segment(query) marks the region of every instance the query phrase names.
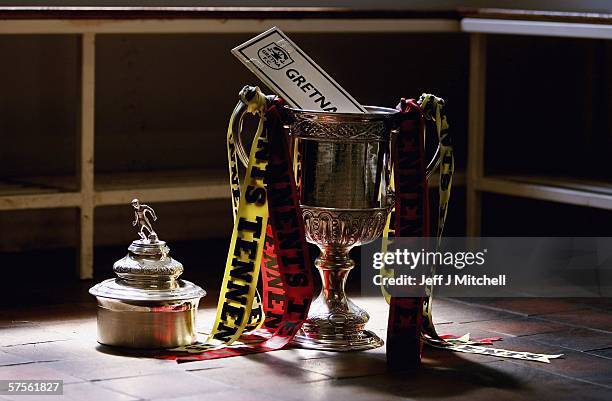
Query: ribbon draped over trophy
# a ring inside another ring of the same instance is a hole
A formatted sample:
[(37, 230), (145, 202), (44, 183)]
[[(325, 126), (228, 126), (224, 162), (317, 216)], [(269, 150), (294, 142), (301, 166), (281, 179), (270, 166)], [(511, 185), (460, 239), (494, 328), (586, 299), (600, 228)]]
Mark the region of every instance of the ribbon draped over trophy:
[[(240, 185), (236, 144), (232, 129), (236, 112), (232, 115), (227, 140), (234, 224), (214, 326), (206, 342), (173, 349), (189, 353), (175, 358), (181, 360), (206, 360), (269, 351), (284, 347), (294, 336), (306, 318), (313, 295), (312, 265), (304, 235), (304, 225), (302, 221), (287, 138), (282, 122), (281, 111), (283, 103), (280, 98), (269, 102), (259, 91), (250, 93), (242, 91), (242, 105), (248, 106), (248, 111), (259, 115), (259, 125), (250, 151), (244, 182)], [(258, 296), (257, 285), (260, 272), (262, 276), (263, 299)]]
[[(301, 157), (297, 146), (290, 146), (284, 102), (278, 97), (265, 97), (257, 87), (246, 87), (240, 92), (241, 100), (231, 117), (228, 131), (227, 144), (234, 224), (214, 325), (207, 341), (175, 349), (175, 358), (181, 360), (205, 360), (274, 350), (284, 347), (293, 339), (307, 319), (310, 305), (313, 300), (313, 284), (312, 265), (306, 241), (305, 228), (300, 202), (295, 170), (299, 170)], [(400, 110), (401, 114), (411, 117), (402, 122), (399, 138), (406, 139), (396, 143), (394, 157), (398, 167), (405, 161), (423, 163), (422, 134), (423, 125), (421, 107), (412, 100), (409, 109)], [(241, 125), (241, 114), (245, 110), (259, 116), (259, 124), (248, 156), (245, 177), (241, 183), (239, 171), (240, 138), (236, 138), (234, 128)], [(402, 205), (404, 187), (416, 188), (422, 195), (425, 188), (423, 171), (414, 171), (409, 183), (401, 167), (395, 169), (395, 179), (391, 185), (396, 187), (396, 210), (408, 210)], [(389, 328), (398, 326), (401, 332), (407, 333), (412, 329), (403, 327), (403, 319), (394, 320), (391, 314)], [(449, 145), (441, 154), (450, 157), (450, 164), (445, 164), (452, 174), (452, 151)], [(423, 222), (425, 208), (420, 211), (421, 219), (412, 223), (412, 229)], [(260, 273), (262, 278), (262, 297), (257, 290), (257, 284)], [(438, 99), (426, 95), (421, 101), (436, 103)], [(412, 319), (421, 320), (420, 310), (414, 309)], [(420, 347), (420, 334), (411, 339)], [(405, 234), (405, 230), (397, 224), (396, 233)], [(397, 302), (391, 297), (391, 308), (397, 310)], [(402, 223), (404, 214), (400, 212), (396, 221)], [(426, 205), (426, 196), (420, 203)], [(411, 185), (418, 180), (419, 186)]]
[[(321, 165), (334, 159), (326, 153), (343, 149), (343, 138), (333, 132), (327, 142), (317, 148), (317, 160), (310, 160), (314, 152), (310, 140), (320, 139), (334, 130), (324, 130), (325, 120), (314, 113), (302, 115), (276, 96), (264, 96), (259, 88), (247, 86), (240, 92), (240, 101), (231, 116), (227, 137), (227, 147), (234, 225), (214, 325), (206, 341), (174, 349), (170, 358), (182, 361), (214, 359), (281, 349), (293, 340), (308, 348), (344, 350), (373, 348), (381, 345), (383, 341), (363, 328), (369, 315), (349, 301), (344, 293), (345, 278), (354, 264), (347, 255), (350, 248), (382, 236), (385, 248), (394, 237), (429, 237), (429, 222), (427, 174), (440, 165), (440, 181), (437, 237), (441, 237), (447, 213), (454, 166), (453, 153), (442, 99), (424, 93), (418, 101), (402, 99), (396, 110), (387, 109), (388, 120), (371, 113), (361, 114), (360, 120), (372, 119), (365, 135), (355, 122), (345, 121), (333, 126), (352, 136), (351, 142), (363, 141), (363, 136), (374, 135), (378, 148), (369, 143), (364, 149), (378, 149), (371, 158), (379, 168), (383, 160), (393, 160), (381, 173), (380, 192), (372, 197), (381, 207), (365, 209), (353, 216), (354, 208), (307, 207), (304, 192), (313, 186), (307, 164)], [(420, 363), (423, 341), (431, 345), (463, 352), (491, 353), (477, 343), (465, 338), (457, 340), (442, 339), (435, 331), (432, 318), (432, 288), (428, 288), (425, 298), (402, 298), (392, 297), (382, 288), (390, 307), (387, 338), (387, 358), (389, 366), (398, 369), (414, 367)], [(259, 116), (258, 127), (248, 155), (241, 144), (242, 117), (246, 112)], [(322, 251), (315, 263), (323, 278), (323, 293), (314, 301), (312, 265), (306, 239), (319, 245)], [(435, 125), (439, 147), (431, 166), (425, 166), (425, 144), (426, 126)], [(332, 187), (345, 187), (333, 177), (316, 177)], [(390, 123), (397, 133), (395, 140), (385, 136)], [(240, 180), (239, 158), (246, 166), (245, 178)], [(330, 196), (324, 187), (319, 187), (320, 197)], [(260, 275), (262, 279), (260, 296), (256, 286)], [(311, 130), (298, 136), (307, 125)], [(383, 274), (394, 274), (387, 269)]]

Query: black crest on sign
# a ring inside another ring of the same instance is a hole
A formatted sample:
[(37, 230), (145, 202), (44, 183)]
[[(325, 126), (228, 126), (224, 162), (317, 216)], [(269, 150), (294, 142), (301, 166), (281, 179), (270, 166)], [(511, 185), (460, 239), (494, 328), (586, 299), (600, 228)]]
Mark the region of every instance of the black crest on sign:
[(277, 70), (279, 70), (292, 63), (293, 63), (293, 60), (286, 51), (277, 44), (273, 42), (261, 48), (258, 52), (258, 56), (260, 60), (271, 68)]

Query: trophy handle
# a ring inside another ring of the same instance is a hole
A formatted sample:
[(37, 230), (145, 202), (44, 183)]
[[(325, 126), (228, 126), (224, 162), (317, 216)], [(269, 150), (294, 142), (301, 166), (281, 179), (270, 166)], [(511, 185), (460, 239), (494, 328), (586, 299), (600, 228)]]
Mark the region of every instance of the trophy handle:
[[(441, 163), (440, 155), (442, 143), (438, 138), (438, 142), (436, 150), (432, 158), (427, 165), (425, 171), (426, 179), (429, 180), (433, 173), (437, 170)], [(395, 204), (395, 192), (393, 188), (389, 185), (391, 181), (391, 169), (386, 169), (385, 176), (387, 183), (387, 196), (386, 207), (393, 208)], [(427, 135), (427, 130), (426, 130), (424, 135)], [(393, 161), (391, 161), (390, 165), (393, 165)], [(395, 131), (396, 134), (399, 131)]]
[(242, 131), (242, 125), (244, 116), (248, 110), (248, 107), (241, 99), (236, 105), (233, 112), (234, 117), (231, 126), (230, 124), (230, 129), (235, 141), (237, 153), (238, 157), (242, 163), (244, 167), (248, 167), (248, 158), (247, 153), (243, 146), (241, 137)]
[(273, 101), (277, 97), (273, 95), (266, 96), (262, 94), (258, 87), (246, 85), (239, 93), (240, 99), (236, 105), (232, 114), (233, 118), (230, 127), (231, 133), (235, 140), (238, 157), (244, 166), (247, 167), (249, 162), (249, 157), (242, 141), (242, 126), (244, 115), (248, 112), (255, 114), (260, 111), (252, 109), (252, 103), (256, 98), (258, 96), (263, 96), (267, 104)]
[(435, 172), (440, 165), (441, 161), (440, 159), (441, 143), (442, 142), (438, 141), (438, 144), (435, 152), (432, 158), (428, 164), (426, 168), (426, 177), (429, 181), (430, 176)]

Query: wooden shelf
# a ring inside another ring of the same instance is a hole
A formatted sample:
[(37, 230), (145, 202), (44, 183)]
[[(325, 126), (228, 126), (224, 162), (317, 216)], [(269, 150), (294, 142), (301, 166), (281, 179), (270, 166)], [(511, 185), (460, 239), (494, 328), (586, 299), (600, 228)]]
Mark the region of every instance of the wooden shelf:
[(52, 176), (50, 177), (34, 177), (3, 179), (0, 183), (0, 210), (11, 210), (41, 208), (79, 207), (81, 198), (76, 188), (76, 181), (75, 177), (63, 176)]
[[(177, 170), (175, 171), (113, 173), (96, 175), (93, 202), (94, 206), (116, 205), (129, 203), (134, 197), (138, 197), (148, 202), (166, 202), (196, 200), (221, 199), (229, 198), (229, 192), (227, 172), (223, 170)], [(80, 207), (84, 194), (76, 189), (76, 181), (74, 177), (64, 176), (40, 177), (30, 177), (0, 181), (0, 210), (34, 209), (45, 208)]]
[(612, 183), (602, 181), (584, 180), (575, 178), (559, 177), (524, 176), (486, 176), (476, 180), (475, 189), (479, 191), (543, 200), (589, 207), (612, 210)]
[(277, 26), (288, 32), (442, 32), (459, 32), (459, 14), (452, 10), (360, 10), (331, 7), (29, 7), (25, 7), (0, 7), (0, 34), (85, 34), (150, 33), (259, 33), (273, 26)]
[(13, 195), (4, 194), (0, 195), (0, 210), (17, 210), (34, 209), (55, 208), (80, 207), (81, 203), (81, 194), (78, 192), (64, 192), (48, 193), (42, 192), (35, 194), (11, 194)]
[(99, 206), (125, 204), (130, 202), (134, 197), (138, 197), (147, 202), (166, 202), (196, 200), (221, 199), (229, 198), (230, 194), (228, 177), (228, 172), (224, 170), (176, 170), (178, 171), (138, 172), (102, 174), (95, 176), (95, 186), (94, 205)]
[(583, 11), (581, 12), (538, 10), (506, 9), (498, 8), (479, 8), (477, 9), (464, 9), (459, 11), (462, 17), (467, 18), (499, 19), (504, 20), (522, 20), (533, 21), (556, 22), (584, 23), (601, 24), (612, 24), (612, 13), (593, 12)]
[(347, 7), (285, 7), (281, 6), (269, 7), (235, 7), (161, 6), (13, 6), (0, 6), (0, 19), (8, 19), (19, 20), (28, 19), (107, 20), (121, 20), (148, 19), (152, 20), (167, 19), (265, 19), (321, 19), (325, 18), (346, 19), (394, 19), (398, 18), (415, 19), (428, 19), (432, 18), (459, 19), (459, 14), (453, 9), (409, 9), (405, 8), (391, 9), (358, 9)]
[(594, 39), (612, 39), (612, 13), (576, 12), (565, 12), (480, 8), (482, 9), (462, 10), (461, 31), (469, 33), (470, 39), (470, 67), (468, 142), (469, 156), (467, 162), (467, 189), (466, 194), (467, 204), (466, 215), (468, 236), (479, 236), (482, 222), (481, 193), (488, 192), (608, 210), (612, 210), (612, 183), (561, 177), (507, 176), (489, 176), (485, 174), (485, 159), (484, 155), (487, 82), (487, 34), (501, 34)]
[(539, 36), (550, 36), (580, 38), (605, 39), (612, 39), (612, 25), (597, 23), (550, 22), (546, 21), (510, 20), (475, 18), (464, 18), (461, 22), (461, 30), (464, 32), (475, 33), (498, 34), (509, 34)]

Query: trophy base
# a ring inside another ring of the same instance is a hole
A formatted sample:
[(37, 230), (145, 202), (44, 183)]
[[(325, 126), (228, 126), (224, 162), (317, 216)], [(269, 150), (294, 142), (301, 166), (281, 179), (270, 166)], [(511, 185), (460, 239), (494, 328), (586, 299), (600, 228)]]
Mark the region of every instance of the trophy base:
[(328, 351), (362, 351), (381, 347), (385, 342), (375, 334), (368, 330), (364, 330), (358, 334), (345, 337), (341, 335), (335, 336), (309, 336), (301, 330), (295, 337), (292, 344), (301, 348)]

